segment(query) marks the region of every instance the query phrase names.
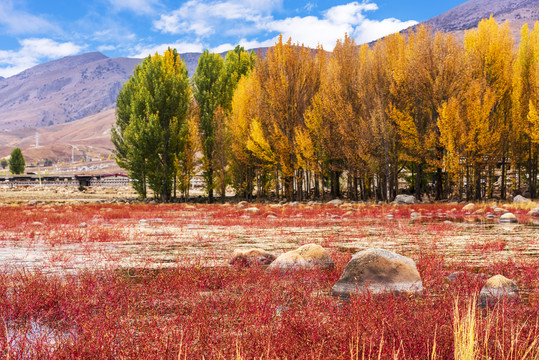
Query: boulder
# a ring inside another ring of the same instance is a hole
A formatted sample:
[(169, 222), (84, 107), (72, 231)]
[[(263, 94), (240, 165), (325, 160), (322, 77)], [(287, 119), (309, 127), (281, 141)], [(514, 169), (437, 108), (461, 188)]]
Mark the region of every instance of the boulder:
[(334, 199), (330, 201), (329, 200), (328, 204), (336, 205), (340, 205), (343, 204), (343, 201), (339, 199)]
[(284, 253), (277, 257), (274, 262), (272, 262), (269, 268), (272, 269), (278, 269), (282, 270), (302, 268), (310, 269), (311, 268), (332, 269), (334, 265), (333, 261), (329, 254), (322, 246), (315, 244), (306, 244), (295, 250)]
[(499, 222), (501, 224), (514, 223), (518, 223), (518, 221), (515, 215), (509, 212), (504, 214), (500, 217)]
[(475, 204), (473, 203), (469, 203), (463, 207), (462, 210), (463, 211), (471, 211), (475, 208)]
[(414, 261), (409, 258), (387, 250), (379, 249), (368, 249), (355, 254), (347, 265), (341, 277), (333, 287), (332, 292), (333, 295), (346, 298), (353, 294), (359, 294), (369, 292), (375, 294), (387, 292), (406, 293), (417, 293), (423, 290), (422, 281)]
[(493, 211), (495, 215), (501, 215), (509, 211), (506, 210), (506, 209), (498, 207), (496, 207)]
[(480, 292), (480, 302), (481, 306), (494, 305), (503, 298), (507, 299), (512, 300), (518, 299), (518, 287), (515, 282), (507, 278), (502, 275), (495, 275), (487, 280)]
[(401, 194), (396, 196), (394, 201), (393, 202), (397, 204), (414, 204), (417, 202), (414, 196), (413, 195), (409, 195)]
[(518, 195), (513, 198), (513, 203), (518, 203), (516, 204), (525, 203), (529, 203), (531, 200), (520, 195)]
[(232, 259), (230, 260), (229, 264), (234, 266), (247, 267), (255, 265), (268, 265), (275, 260), (275, 256), (272, 254), (262, 249), (252, 248), (247, 250), (235, 249), (233, 255)]

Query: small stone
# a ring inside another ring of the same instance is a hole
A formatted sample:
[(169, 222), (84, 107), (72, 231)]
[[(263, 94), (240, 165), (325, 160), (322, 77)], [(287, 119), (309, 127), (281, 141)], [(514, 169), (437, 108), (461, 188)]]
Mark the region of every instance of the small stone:
[(148, 223), (149, 222), (145, 219), (141, 219), (140, 221), (139, 219), (139, 224), (142, 225), (147, 225)]
[(32, 226), (41, 227), (43, 224), (41, 222), (37, 221), (36, 221), (32, 223)]
[(334, 199), (330, 201), (329, 200), (328, 204), (333, 205), (339, 205), (343, 204), (343, 201), (339, 199)]
[(411, 219), (419, 219), (421, 216), (421, 214), (417, 212), (412, 212), (410, 216)]
[(506, 210), (506, 209), (498, 207), (495, 207), (493, 211), (495, 215), (501, 215), (509, 211)]
[(238, 203), (237, 207), (242, 209), (247, 207), (250, 204), (246, 201), (242, 201)]
[(539, 217), (539, 207), (537, 207), (533, 209), (528, 212), (528, 216), (529, 215), (532, 217)]
[(518, 223), (518, 221), (515, 215), (509, 212), (504, 214), (500, 217), (499, 223), (501, 224), (514, 223)]
[(513, 300), (518, 299), (518, 287), (515, 282), (507, 278), (502, 275), (495, 275), (487, 280), (480, 293), (480, 300), (481, 306), (494, 305), (502, 299), (504, 298), (509, 300)]
[(513, 203), (518, 203), (516, 204), (525, 203), (529, 203), (531, 200), (520, 195), (518, 195), (513, 198)]
[(232, 259), (230, 260), (229, 264), (234, 266), (247, 267), (255, 265), (268, 265), (275, 260), (275, 256), (267, 251), (262, 249), (256, 248), (252, 248), (247, 250), (235, 249), (233, 255)]
[(27, 202), (27, 206), (33, 206), (37, 205), (38, 202), (35, 200), (31, 200)]
[(416, 198), (412, 195), (409, 195), (401, 194), (396, 196), (394, 201), (393, 202), (393, 203), (398, 204), (413, 204), (417, 203), (417, 202)]
[(472, 213), (475, 215), (480, 215), (484, 214), (485, 210), (483, 209), (479, 209), (475, 211)]
[(261, 210), (255, 207), (252, 207), (244, 209), (244, 212), (250, 214), (255, 215), (259, 215), (261, 212)]
[(475, 205), (474, 203), (470, 203), (466, 205), (461, 209), (464, 211), (472, 211), (474, 209)]
[(394, 215), (390, 214), (389, 214), (384, 217), (389, 220), (390, 220), (394, 219)]
[(85, 228), (87, 227), (87, 223), (85, 222), (83, 222), (79, 224), (78, 227), (81, 228)]

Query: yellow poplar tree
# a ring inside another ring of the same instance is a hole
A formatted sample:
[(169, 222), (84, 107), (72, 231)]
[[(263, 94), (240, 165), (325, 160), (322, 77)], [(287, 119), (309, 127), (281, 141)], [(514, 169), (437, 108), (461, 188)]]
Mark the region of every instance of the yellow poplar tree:
[(539, 129), (537, 126), (537, 114), (536, 107), (539, 103), (539, 23), (536, 22), (534, 29), (530, 32), (526, 23), (521, 30), (521, 39), (514, 64), (513, 73), (512, 100), (513, 104), (512, 125), (511, 137), (512, 141), (512, 156), (517, 165), (526, 164), (529, 190), (532, 198), (536, 197), (536, 184), (539, 148), (537, 142), (533, 139), (539, 136)]
[(260, 89), (261, 100), (259, 104), (259, 114), (253, 134), (254, 136), (260, 130), (265, 141), (271, 144), (274, 153), (278, 161), (278, 167), (283, 177), (286, 197), (291, 200), (294, 196), (293, 188), (295, 177), (298, 185), (298, 194), (302, 197), (303, 170), (297, 167), (298, 151), (296, 136), (297, 132), (305, 128), (304, 114), (310, 105), (312, 98), (319, 88), (319, 70), (311, 49), (298, 45), (293, 45), (290, 39), (284, 44), (281, 36), (273, 48), (269, 49), (264, 59), (258, 63), (255, 72)]
[(513, 49), (514, 43), (508, 21), (499, 26), (492, 15), (489, 19), (484, 19), (479, 22), (477, 29), (466, 32), (464, 43), (468, 67), (472, 72), (471, 76), (473, 80), (480, 82), (484, 80), (486, 84), (485, 89), (490, 89), (494, 96), (494, 105), (490, 115), (492, 130), (501, 133), (495, 138), (499, 140), (496, 150), (485, 159), (486, 165), (493, 167), (500, 159), (502, 164), (501, 181), (501, 197), (506, 198), (506, 164), (509, 148), (509, 137), (511, 130), (511, 94), (514, 53)]

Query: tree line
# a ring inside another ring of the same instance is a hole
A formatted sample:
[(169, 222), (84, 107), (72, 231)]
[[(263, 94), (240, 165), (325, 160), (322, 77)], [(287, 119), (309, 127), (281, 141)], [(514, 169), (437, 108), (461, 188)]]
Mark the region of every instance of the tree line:
[(117, 103), (117, 121), (111, 132), (118, 164), (127, 169), (137, 192), (145, 198), (147, 186), (163, 201), (169, 201), (176, 190), (187, 198), (191, 177), (202, 171), (209, 200), (213, 201), (215, 190), (223, 199), (228, 185), (241, 197), (276, 197), (291, 200), (346, 196), (352, 200), (371, 199), (390, 201), (401, 191), (399, 183), (405, 180), (416, 197), (482, 199), (497, 196), (502, 198), (525, 191), (532, 197), (536, 197), (539, 144), (539, 24), (531, 30), (525, 24), (521, 30), (521, 42), (516, 48), (508, 23), (500, 25), (492, 18), (480, 21), (477, 29), (466, 32), (463, 44), (450, 34), (435, 32), (422, 26), (403, 34), (391, 35), (371, 45), (357, 46), (349, 36), (339, 40), (331, 54), (321, 48), (313, 49), (281, 39), (259, 58), (238, 47), (223, 57), (205, 51), (191, 80), (175, 49), (146, 58), (120, 92)]

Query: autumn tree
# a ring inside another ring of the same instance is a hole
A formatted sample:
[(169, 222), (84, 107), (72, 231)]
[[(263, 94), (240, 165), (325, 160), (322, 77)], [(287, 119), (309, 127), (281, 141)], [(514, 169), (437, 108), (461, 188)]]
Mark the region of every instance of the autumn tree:
[[(302, 197), (303, 169), (298, 168), (298, 150), (296, 138), (299, 131), (305, 130), (305, 124), (304, 115), (319, 87), (319, 70), (311, 49), (298, 45), (293, 45), (290, 39), (284, 44), (281, 36), (273, 48), (269, 49), (264, 59), (259, 62), (255, 72), (260, 89), (261, 97), (258, 120), (252, 128), (255, 132), (259, 130), (263, 133), (264, 141), (260, 141), (261, 145), (265, 142), (270, 143), (278, 163), (277, 167), (284, 181), (285, 196), (289, 199), (294, 198), (294, 184), (297, 184), (298, 195)], [(255, 156), (264, 157), (262, 153), (256, 151)], [(265, 146), (260, 146), (262, 150)]]
[[(340, 186), (339, 181), (340, 175), (344, 170), (348, 170), (352, 177), (357, 177), (356, 173), (361, 166), (360, 151), (360, 145), (356, 142), (360, 139), (361, 123), (363, 117), (361, 99), (362, 90), (359, 77), (360, 67), (364, 62), (360, 61), (360, 52), (353, 39), (346, 34), (344, 40), (338, 40), (335, 47), (328, 60), (324, 61), (326, 53), (319, 53), (319, 61), (325, 65), (321, 70), (320, 89), (313, 99), (312, 105), (306, 113), (305, 122), (310, 138), (299, 137), (301, 140), (303, 157), (311, 163), (320, 163), (322, 169), (316, 169), (320, 175), (327, 170), (331, 176), (331, 195), (337, 198), (340, 194)], [(360, 49), (362, 53), (369, 48), (365, 46)], [(315, 149), (315, 153), (309, 154), (309, 148)]]
[(229, 132), (230, 152), (231, 182), (236, 192), (246, 198), (252, 196), (254, 183), (257, 171), (261, 169), (264, 163), (258, 159), (248, 147), (251, 133), (251, 125), (253, 121), (257, 121), (257, 92), (258, 87), (257, 80), (254, 76), (247, 76), (240, 80), (234, 93), (231, 105), (231, 113), (228, 119), (227, 127)]
[(521, 39), (514, 64), (513, 73), (512, 96), (512, 130), (511, 132), (513, 161), (518, 165), (525, 164), (527, 172), (528, 184), (531, 198), (535, 198), (537, 185), (537, 175), (539, 148), (537, 141), (534, 141), (534, 136), (539, 136), (539, 129), (537, 126), (537, 106), (539, 106), (539, 23), (536, 22), (534, 29), (530, 32), (526, 23), (521, 30)]
[(190, 90), (187, 69), (176, 50), (169, 49), (162, 55), (156, 54), (148, 57), (136, 67), (133, 75), (121, 90), (117, 102), (116, 123), (112, 130), (111, 138), (115, 146), (116, 160), (121, 167), (127, 169), (137, 191), (142, 197), (146, 197), (146, 183), (162, 201), (169, 201), (171, 197), (173, 179), (176, 174), (174, 162), (182, 144), (181, 134), (187, 118), (190, 98)]
[(464, 67), (459, 62), (462, 58), (462, 53), (454, 38), (450, 35), (439, 33), (434, 34), (427, 28), (422, 26), (415, 32), (409, 32), (404, 61), (396, 70), (392, 87), (393, 105), (390, 109), (390, 113), (397, 126), (398, 134), (403, 158), (415, 164), (415, 185), (416, 198), (421, 199), (423, 174), (430, 166), (437, 169), (437, 185), (436, 199), (441, 198), (443, 148), (439, 142), (440, 132), (438, 127), (439, 111), (442, 104), (458, 93)]
[(494, 167), (499, 160), (502, 164), (501, 177), (501, 197), (506, 198), (506, 176), (510, 134), (511, 130), (511, 92), (514, 51), (513, 47), (514, 41), (512, 37), (508, 21), (499, 26), (492, 15), (489, 19), (484, 19), (479, 22), (477, 29), (471, 30), (466, 33), (464, 43), (468, 68), (472, 71), (472, 80), (476, 82), (485, 82), (485, 88), (492, 92), (494, 104), (489, 119), (491, 128), (500, 134), (492, 140), (499, 139), (495, 152), (490, 154), (488, 159), (485, 159), (485, 166)]
[(15, 175), (22, 174), (24, 173), (25, 167), (25, 160), (21, 150), (19, 147), (15, 147), (12, 151), (10, 155), (9, 162), (9, 169), (10, 173)]

